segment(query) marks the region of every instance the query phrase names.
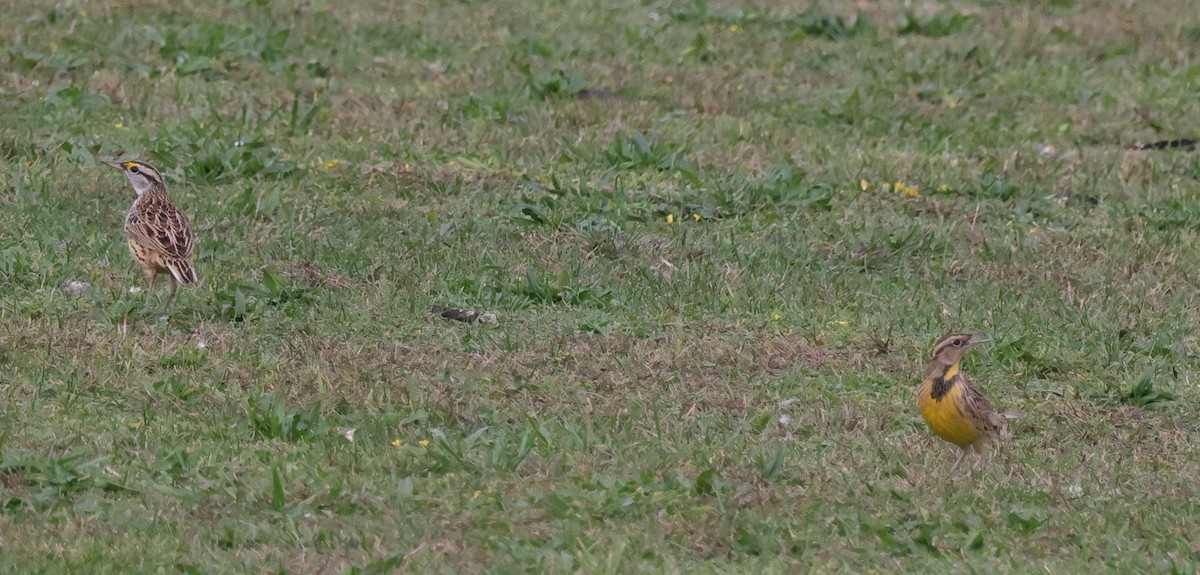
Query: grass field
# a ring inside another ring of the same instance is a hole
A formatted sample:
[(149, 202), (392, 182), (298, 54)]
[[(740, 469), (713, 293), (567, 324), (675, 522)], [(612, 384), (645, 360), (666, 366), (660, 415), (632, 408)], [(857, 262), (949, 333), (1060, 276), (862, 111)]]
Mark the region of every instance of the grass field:
[[(1196, 572), (1200, 567), (1200, 390), (1196, 387), (1200, 316), (1200, 156), (1186, 148), (1134, 153), (1131, 145), (1200, 133), (1200, 13), (1193, 1), (849, 2), (690, 1), (208, 2), (193, 11), (162, 0), (0, 2), (0, 253), (0, 570), (7, 572), (569, 573)], [(989, 330), (992, 340), (964, 362), (996, 406), (1028, 413), (979, 474), (949, 473), (957, 449), (930, 436), (912, 397), (931, 344), (949, 329)], [(164, 310), (165, 284), (149, 294), (120, 232), (133, 191), (121, 174), (97, 161), (116, 156), (155, 163), (197, 230), (199, 283)], [(433, 304), (494, 312), (497, 323), (460, 323), (429, 314)]]

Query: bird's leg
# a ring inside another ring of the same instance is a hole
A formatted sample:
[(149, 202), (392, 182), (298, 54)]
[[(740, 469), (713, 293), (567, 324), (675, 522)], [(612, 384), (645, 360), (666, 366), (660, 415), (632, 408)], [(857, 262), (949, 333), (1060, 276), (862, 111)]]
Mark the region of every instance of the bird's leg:
[(147, 267), (143, 267), (143, 271), (148, 283), (146, 298), (144, 301), (148, 304), (153, 296), (153, 290), (157, 274), (153, 268)]
[(951, 472), (954, 472), (962, 462), (968, 451), (968, 448), (960, 448), (960, 453), (954, 464), (951, 469)]
[(972, 470), (978, 470), (983, 460), (983, 449), (981, 445), (975, 444), (973, 448), (975, 460), (972, 467)]
[(168, 274), (169, 279), (170, 283), (170, 290), (168, 298), (165, 307), (170, 307), (170, 306), (175, 298), (178, 286), (178, 283), (173, 274)]

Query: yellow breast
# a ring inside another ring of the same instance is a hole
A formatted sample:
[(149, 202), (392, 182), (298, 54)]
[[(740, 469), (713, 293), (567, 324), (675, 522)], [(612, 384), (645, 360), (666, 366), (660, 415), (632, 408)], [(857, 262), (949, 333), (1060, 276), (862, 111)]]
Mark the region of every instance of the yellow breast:
[(922, 415), (933, 432), (940, 437), (961, 447), (966, 447), (976, 443), (980, 436), (972, 420), (966, 416), (961, 406), (963, 399), (962, 383), (956, 382), (946, 394), (935, 400), (932, 395), (932, 381), (927, 379), (918, 392), (918, 405)]

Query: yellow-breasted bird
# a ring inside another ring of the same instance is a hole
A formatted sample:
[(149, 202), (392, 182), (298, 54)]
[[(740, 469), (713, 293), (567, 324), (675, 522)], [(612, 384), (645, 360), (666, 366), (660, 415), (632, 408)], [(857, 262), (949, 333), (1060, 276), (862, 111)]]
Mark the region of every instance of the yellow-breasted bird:
[(976, 459), (971, 469), (978, 469), (987, 446), (1005, 420), (1019, 418), (1024, 414), (1016, 412), (996, 412), (969, 377), (960, 370), (960, 361), (965, 352), (982, 341), (978, 334), (960, 333), (951, 333), (941, 338), (935, 345), (925, 371), (925, 379), (918, 391), (918, 405), (922, 415), (933, 432), (941, 438), (958, 446), (962, 450), (951, 471), (956, 470), (968, 452), (973, 452)]
[(157, 274), (166, 273), (170, 280), (170, 293), (166, 305), (170, 305), (175, 297), (179, 283), (193, 283), (197, 281), (193, 260), (195, 237), (187, 217), (169, 200), (163, 178), (156, 168), (146, 163), (138, 161), (104, 161), (104, 163), (121, 170), (133, 186), (136, 197), (126, 216), (124, 228), (129, 249), (134, 259), (143, 269), (152, 291)]

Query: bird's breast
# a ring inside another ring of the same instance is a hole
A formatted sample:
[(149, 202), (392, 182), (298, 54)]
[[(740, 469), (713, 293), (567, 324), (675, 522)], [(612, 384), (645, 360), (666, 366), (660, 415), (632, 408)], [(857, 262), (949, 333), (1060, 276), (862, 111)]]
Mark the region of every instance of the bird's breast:
[(963, 384), (956, 380), (947, 392), (936, 400), (933, 396), (933, 380), (926, 380), (919, 392), (918, 405), (922, 415), (932, 431), (942, 439), (963, 447), (977, 443), (979, 436), (975, 424), (966, 414), (963, 408)]

